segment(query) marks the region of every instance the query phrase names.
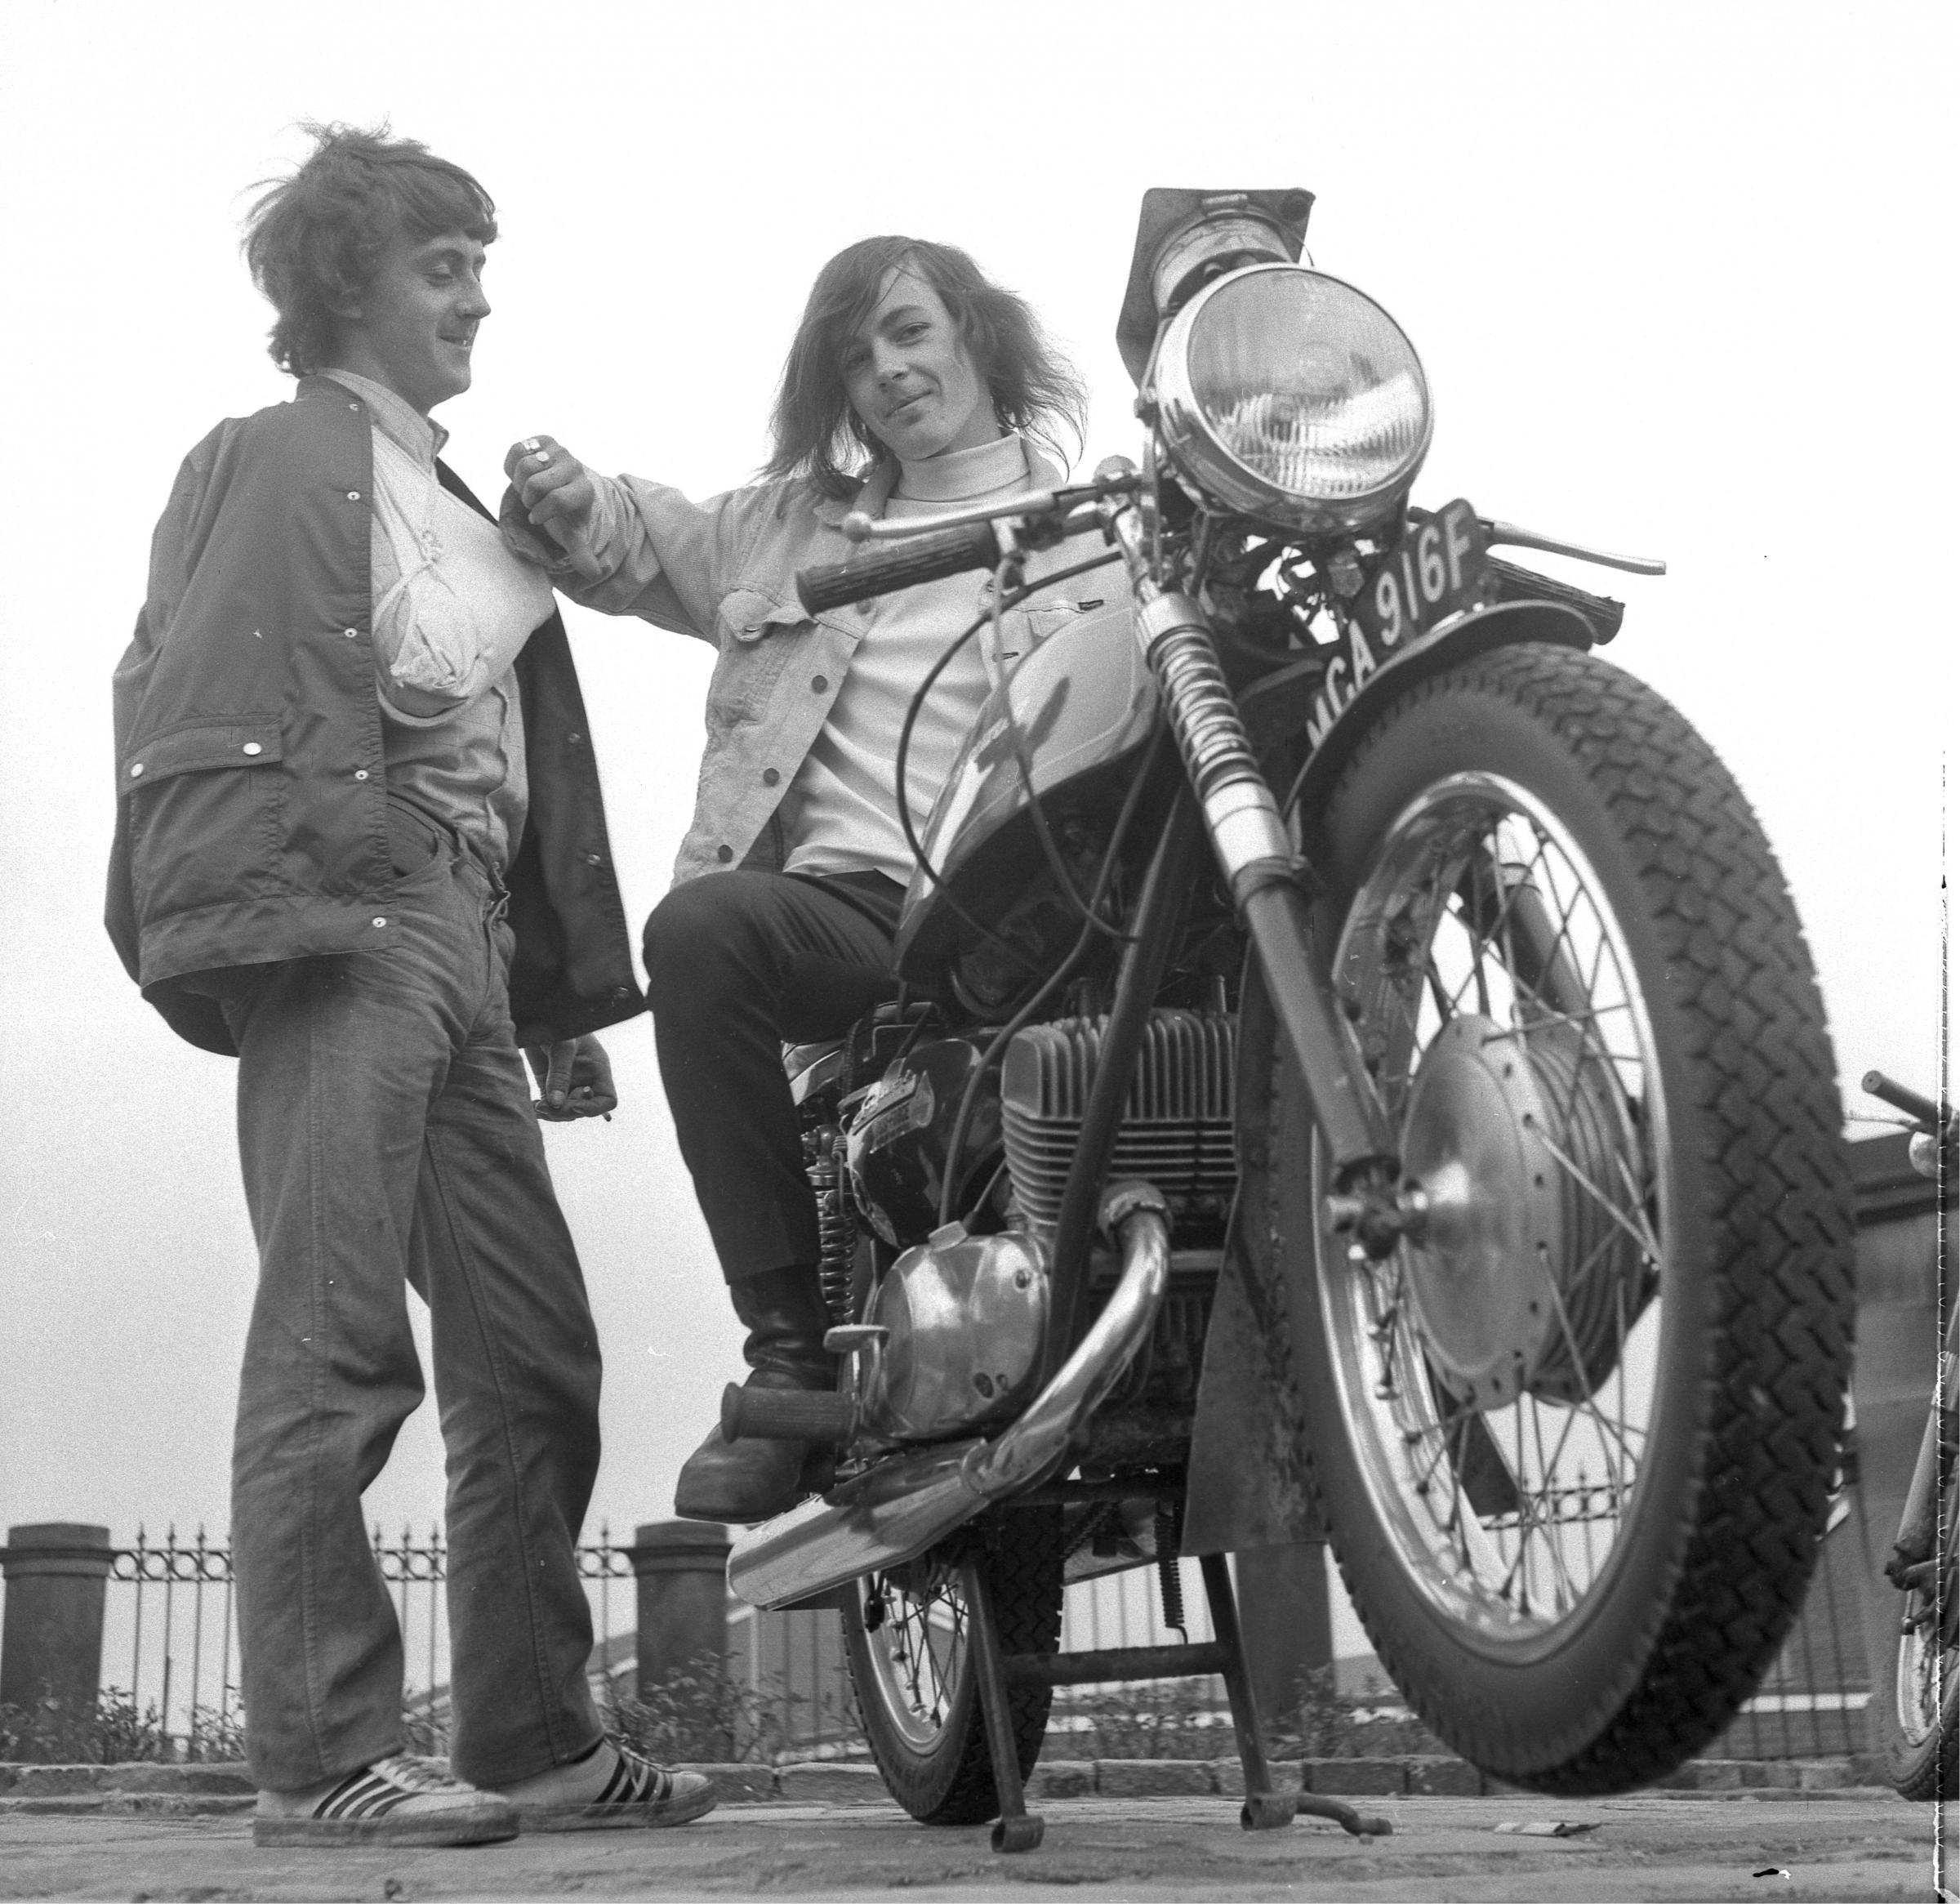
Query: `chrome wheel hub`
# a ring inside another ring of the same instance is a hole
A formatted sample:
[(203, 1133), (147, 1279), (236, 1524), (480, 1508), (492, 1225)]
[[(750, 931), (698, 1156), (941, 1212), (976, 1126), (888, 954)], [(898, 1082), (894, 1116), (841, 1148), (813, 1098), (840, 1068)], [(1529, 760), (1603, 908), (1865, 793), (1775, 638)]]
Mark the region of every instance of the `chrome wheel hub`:
[(1404, 1171), (1423, 1193), (1427, 1207), (1421, 1242), (1409, 1250), (1408, 1282), (1432, 1367), (1449, 1393), (1473, 1407), (1490, 1409), (1516, 1400), (1557, 1329), (1550, 1265), (1561, 1256), (1560, 1202), (1553, 1189), (1557, 1167), (1541, 1140), (1548, 1111), (1532, 1067), (1518, 1045), (1491, 1021), (1466, 1014), (1446, 1025), (1423, 1057), (1410, 1095), (1404, 1139)]

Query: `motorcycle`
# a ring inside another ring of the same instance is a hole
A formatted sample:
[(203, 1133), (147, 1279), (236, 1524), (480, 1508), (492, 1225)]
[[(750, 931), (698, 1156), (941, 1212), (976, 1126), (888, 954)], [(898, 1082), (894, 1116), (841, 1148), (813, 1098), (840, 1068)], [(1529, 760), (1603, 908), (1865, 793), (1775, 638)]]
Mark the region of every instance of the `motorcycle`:
[[(1960, 1799), (1960, 1593), (1953, 1537), (1960, 1421), (1956, 1419), (1956, 1358), (1960, 1355), (1960, 1320), (1943, 1280), (1940, 1300), (1945, 1325), (1927, 1419), (1897, 1534), (1885, 1566), (1885, 1576), (1904, 1598), (1896, 1646), (1878, 1665), (1875, 1691), (1887, 1777), (1901, 1795), (1915, 1800)], [(1937, 1184), (1936, 1207), (1950, 1212), (1956, 1177), (1960, 1175), (1960, 1113), (1950, 1104), (1937, 1104), (1873, 1070), (1862, 1081), (1864, 1090), (1905, 1115), (1911, 1134), (1907, 1155), (1913, 1170)]]
[[(1302, 263), (1309, 193), (1150, 191), (1117, 332), (1145, 428), (1141, 465), (1113, 457), (1088, 481), (917, 523), (847, 519), (858, 552), (798, 582), (812, 616), (934, 577), (986, 569), (996, 619), (1039, 590), (1049, 629), (995, 688), (921, 828), (905, 814), (919, 859), (896, 939), (901, 992), (837, 1045), (786, 1053), (821, 1219), (835, 1393), (728, 1390), (723, 1432), (804, 1442), (818, 1492), (735, 1540), (729, 1585), (758, 1607), (838, 1605), (862, 1723), (891, 1793), (918, 1820), (995, 1824), (996, 1849), (1040, 1842), (1023, 1792), (1058, 1685), (1217, 1673), (1228, 1690), (1251, 1829), (1286, 1825), (1302, 1808), (1374, 1829), (1332, 1801), (1274, 1790), (1238, 1632), (1230, 1554), (1324, 1538), (1383, 1666), (1428, 1728), (1493, 1777), (1551, 1795), (1608, 1794), (1660, 1777), (1717, 1733), (1755, 1687), (1799, 1607), (1825, 1514), (1851, 1344), (1853, 1217), (1830, 1046), (1801, 928), (1770, 847), (1727, 770), (1670, 705), (1594, 653), (1618, 631), (1621, 605), (1493, 557), (1508, 545), (1653, 574), (1663, 569), (1410, 497), (1432, 430), (1425, 372), (1401, 327), (1361, 290)], [(1176, 1628), (1178, 1555), (1199, 1558), (1213, 1640), (1073, 1654), (1058, 1650), (1067, 1583), (1154, 1562)]]

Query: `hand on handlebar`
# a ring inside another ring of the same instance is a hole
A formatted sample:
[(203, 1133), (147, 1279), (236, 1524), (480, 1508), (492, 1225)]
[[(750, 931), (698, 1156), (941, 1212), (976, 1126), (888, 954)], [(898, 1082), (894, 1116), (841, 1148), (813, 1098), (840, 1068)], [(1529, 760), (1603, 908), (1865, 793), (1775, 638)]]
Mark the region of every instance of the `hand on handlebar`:
[(564, 550), (581, 574), (589, 580), (603, 579), (602, 571), (590, 553), (590, 532), (597, 497), (595, 486), (583, 464), (550, 436), (540, 434), (514, 443), (505, 458), (505, 471), (529, 523), (548, 533)]

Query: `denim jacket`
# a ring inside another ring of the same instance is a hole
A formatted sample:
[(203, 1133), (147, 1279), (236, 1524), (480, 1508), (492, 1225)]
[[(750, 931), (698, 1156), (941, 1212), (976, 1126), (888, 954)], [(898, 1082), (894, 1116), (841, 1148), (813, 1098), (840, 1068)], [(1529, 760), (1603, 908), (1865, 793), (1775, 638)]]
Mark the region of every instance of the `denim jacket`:
[[(612, 614), (630, 614), (714, 644), (719, 653), (706, 702), (706, 738), (693, 820), (675, 863), (675, 883), (738, 865), (778, 869), (787, 852), (779, 804), (829, 716), (859, 640), (876, 627), (882, 598), (811, 618), (799, 604), (794, 583), (799, 569), (845, 560), (857, 548), (842, 534), (842, 519), (853, 508), (881, 515), (898, 470), (881, 462), (854, 498), (830, 499), (804, 479), (742, 488), (696, 505), (674, 489), (628, 475), (615, 479), (588, 471), (603, 494), (595, 516), (594, 551), (606, 579), (582, 582), (527, 524), (514, 496), (506, 492), (502, 519), (510, 546), (550, 569), (555, 585), (575, 601)], [(996, 680), (1031, 647), (1124, 584), (1117, 565), (1043, 591), (1003, 614), (997, 640), (991, 622), (979, 636), (990, 678)], [(1031, 580), (1107, 551), (1099, 537), (1081, 536), (1029, 560)], [(1062, 473), (1030, 446), (1031, 474), (1037, 488), (1059, 484)], [(974, 576), (973, 613), (988, 601), (991, 577)]]

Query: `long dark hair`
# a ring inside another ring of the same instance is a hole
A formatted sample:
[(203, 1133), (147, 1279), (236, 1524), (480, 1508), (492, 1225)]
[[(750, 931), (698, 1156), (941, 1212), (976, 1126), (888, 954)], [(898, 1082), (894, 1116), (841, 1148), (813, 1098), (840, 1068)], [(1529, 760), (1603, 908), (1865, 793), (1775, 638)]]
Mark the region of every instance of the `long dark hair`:
[(1047, 339), (1031, 308), (1021, 297), (989, 281), (965, 251), (897, 234), (863, 239), (831, 258), (818, 273), (786, 359), (771, 418), (775, 450), (760, 474), (773, 479), (805, 475), (831, 497), (851, 494), (871, 464), (889, 452), (861, 425), (847, 395), (842, 369), (845, 349), (875, 306), (884, 281), (893, 268), (906, 267), (938, 293), (957, 325), (992, 399), (995, 415), (1004, 430), (1022, 432), (1045, 444), (1064, 464), (1071, 460), (1059, 440), (1064, 430), (1073, 436), (1078, 454), (1085, 440), (1086, 405), (1081, 378)]
[(308, 123), (302, 128), (315, 139), (315, 149), (290, 178), (272, 182), (249, 213), (243, 247), (254, 280), (278, 312), (268, 351), (278, 367), (297, 377), (318, 370), (327, 362), (342, 321), (339, 311), (364, 296), (398, 231), (419, 241), (456, 230), (486, 246), (497, 236), (494, 203), (472, 175), (414, 140), (391, 139), (385, 124), (375, 129)]

